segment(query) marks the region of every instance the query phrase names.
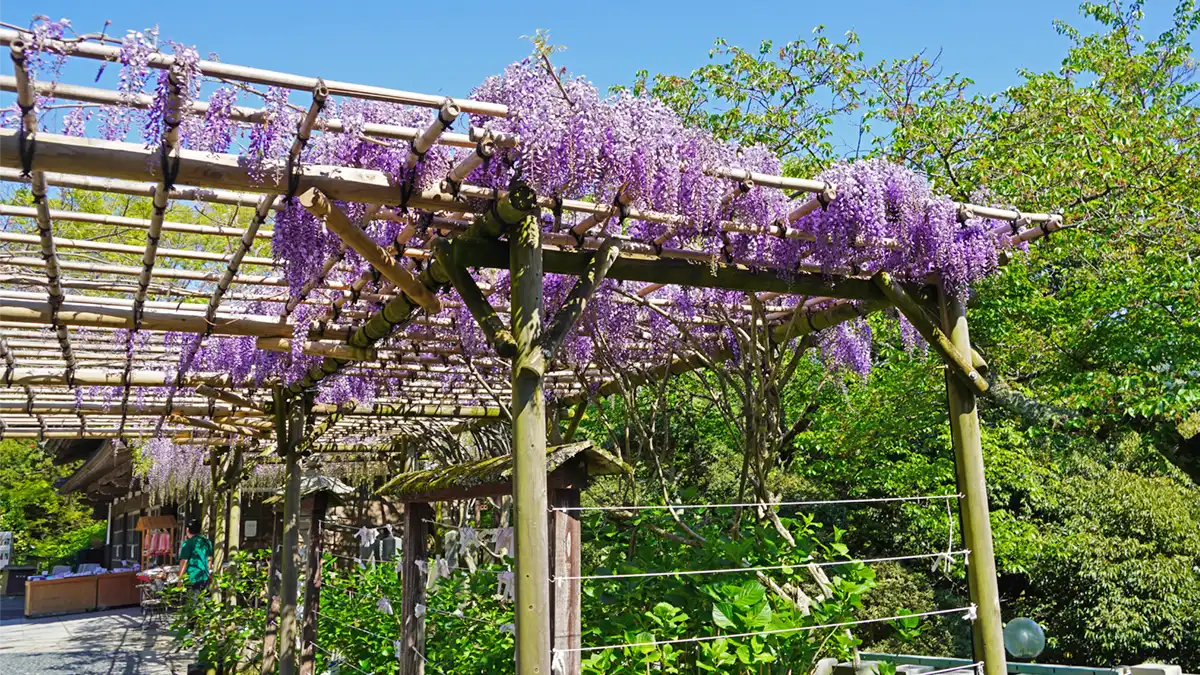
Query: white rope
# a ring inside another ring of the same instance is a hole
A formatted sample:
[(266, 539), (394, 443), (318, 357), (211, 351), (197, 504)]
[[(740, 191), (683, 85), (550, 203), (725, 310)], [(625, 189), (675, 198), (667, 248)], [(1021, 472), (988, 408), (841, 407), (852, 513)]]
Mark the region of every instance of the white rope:
[(556, 577), (555, 581), (639, 578), (677, 576), (704, 575), (745, 572), (774, 571), (790, 568), (827, 567), (859, 563), (863, 564), (935, 558), (943, 559), (949, 556), (962, 555), (966, 557), (968, 550), (864, 559), (786, 564), (766, 566), (660, 572), (625, 573)]
[(311, 640), (309, 644), (313, 647), (327, 656), (330, 660), (334, 660), (340, 665), (345, 665), (350, 667), (354, 670), (365, 675), (374, 675), (374, 673), (362, 670), (345, 658), (344, 655), (335, 654), (324, 649)]
[(807, 506), (904, 502), (916, 502), (957, 499), (961, 498), (962, 494), (940, 495), (832, 500), (817, 500), (765, 503), (761, 502), (747, 503), (701, 504), (650, 505), (612, 506), (551, 507), (552, 511), (570, 512), (595, 511), (685, 510), (715, 508), (739, 508)]
[(970, 617), (975, 613), (976, 605), (951, 609), (929, 611), (929, 612), (829, 624), (795, 627), (734, 634), (707, 636), (699, 636), (666, 640), (656, 640), (644, 642), (584, 647), (576, 647), (554, 650), (560, 652), (588, 652), (639, 647), (651, 647), (672, 644), (696, 643), (720, 640), (782, 634), (805, 631), (840, 628), (905, 619), (957, 613), (965, 613)]

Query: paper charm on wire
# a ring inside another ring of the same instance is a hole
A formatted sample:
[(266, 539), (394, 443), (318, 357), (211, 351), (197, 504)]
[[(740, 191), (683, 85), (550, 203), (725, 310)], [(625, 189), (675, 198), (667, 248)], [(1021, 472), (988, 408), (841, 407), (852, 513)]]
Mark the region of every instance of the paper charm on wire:
[(938, 554), (933, 560), (931, 571), (936, 573), (941, 567), (946, 575), (949, 573), (954, 564), (954, 555), (950, 552), (943, 552)]
[(369, 548), (373, 546), (377, 540), (378, 536), (377, 528), (363, 526), (356, 532), (355, 536), (359, 539), (361, 548)]
[(973, 622), (977, 619), (977, 604), (972, 604), (967, 610), (964, 617), (965, 620)]
[(395, 657), (398, 661), (402, 658), (403, 652), (403, 643), (399, 640), (393, 640), (392, 643), (395, 653)]
[(513, 527), (497, 528), (495, 535), (495, 552), (499, 555), (507, 555), (512, 548), (513, 538)]
[(515, 586), (514, 574), (510, 569), (497, 574), (498, 584), (498, 597), (503, 601), (511, 602), (515, 600), (514, 590)]
[(394, 615), (394, 611), (389, 599), (385, 596), (381, 596), (377, 603), (377, 610), (388, 615)]
[(414, 607), (414, 616), (417, 618), (422, 618), (426, 615), (427, 611), (427, 606), (418, 602)]
[(507, 623), (500, 626), (500, 631), (502, 634), (506, 633), (511, 634), (515, 636), (515, 625), (511, 623)]

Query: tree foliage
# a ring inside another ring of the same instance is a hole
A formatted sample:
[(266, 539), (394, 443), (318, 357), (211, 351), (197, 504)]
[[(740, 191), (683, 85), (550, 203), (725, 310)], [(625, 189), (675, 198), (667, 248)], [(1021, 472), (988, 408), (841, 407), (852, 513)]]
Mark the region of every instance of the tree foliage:
[[(981, 402), (993, 524), (1005, 618), (1028, 614), (1044, 624), (1051, 641), (1045, 659), (1101, 666), (1156, 659), (1197, 667), (1199, 606), (1200, 404), (1200, 118), (1192, 45), (1200, 20), (1194, 1), (1180, 0), (1166, 30), (1156, 36), (1143, 33), (1143, 3), (1083, 3), (1083, 23), (1055, 22), (1066, 51), (1060, 68), (1047, 72), (1019, 71), (1020, 83), (1001, 92), (980, 92), (968, 74), (946, 73), (937, 55), (924, 54), (867, 64), (852, 33), (834, 42), (819, 29), (808, 39), (746, 51), (718, 39), (708, 64), (686, 76), (637, 74), (633, 88), (658, 96), (693, 122), (738, 142), (760, 142), (787, 154), (788, 171), (805, 176), (844, 158), (880, 155), (922, 171), (943, 192), (957, 199), (1062, 213), (1071, 229), (1039, 242), (977, 288), (971, 299), (972, 339), (991, 364), (989, 378), (1008, 394)], [(773, 478), (776, 491), (788, 497), (937, 493), (955, 490), (942, 380), (932, 357), (904, 353), (887, 322), (877, 321), (876, 364), (869, 383), (815, 391), (813, 373), (798, 372), (784, 397), (789, 420), (806, 419), (790, 448), (781, 449)], [(818, 517), (847, 529), (846, 540), (856, 552), (908, 552), (946, 546), (947, 513), (905, 505), (887, 509), (818, 511)], [(711, 414), (697, 414), (674, 439), (679, 446), (667, 475), (727, 489), (736, 466), (725, 453), (741, 450)], [(934, 574), (908, 567), (875, 594), (882, 608), (900, 597), (914, 598), (915, 610), (931, 609), (967, 595), (962, 573)], [(949, 652), (959, 633), (936, 627), (925, 644)], [(868, 644), (896, 648), (897, 633), (867, 631)], [(698, 467), (686, 458), (694, 452), (705, 458)]]
[(93, 518), (91, 509), (80, 501), (78, 494), (62, 495), (56, 489), (56, 483), (70, 475), (76, 465), (55, 465), (50, 455), (38, 444), (26, 441), (0, 440), (0, 531), (13, 531), (13, 564), (36, 562), (46, 566), (66, 560), (80, 549), (88, 546), (92, 539), (104, 536), (104, 523)]

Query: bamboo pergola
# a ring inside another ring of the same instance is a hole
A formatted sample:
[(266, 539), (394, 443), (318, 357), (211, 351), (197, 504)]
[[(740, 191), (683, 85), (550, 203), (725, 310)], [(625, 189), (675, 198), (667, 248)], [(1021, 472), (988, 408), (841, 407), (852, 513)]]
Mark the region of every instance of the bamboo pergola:
[[(0, 285), (0, 438), (173, 439), (178, 443), (245, 449), (245, 461), (282, 462), (285, 468), (284, 598), (279, 638), (282, 673), (295, 667), (296, 543), (300, 472), (306, 457), (364, 459), (410, 450), (397, 441), (494, 422), (511, 423), (516, 527), (518, 673), (551, 672), (546, 491), (547, 406), (584, 405), (613, 390), (613, 375), (597, 362), (572, 370), (553, 357), (603, 280), (619, 281), (638, 301), (672, 312), (659, 290), (674, 285), (740, 290), (764, 304), (775, 338), (784, 341), (891, 307), (905, 315), (946, 362), (951, 422), (971, 558), (969, 587), (980, 612), (975, 624), (977, 657), (990, 675), (1006, 673), (976, 403), (990, 389), (973, 359), (964, 306), (933, 278), (903, 285), (886, 274), (804, 265), (780, 270), (674, 236), (686, 218), (646, 207), (622, 190), (611, 204), (537, 194), (517, 181), (506, 191), (472, 185), (468, 177), (500, 148), (521, 148), (522, 138), (469, 125), (462, 134), (449, 131), (460, 115), (506, 117), (506, 106), (201, 61), (200, 75), (239, 85), (280, 87), (305, 97), (287, 154), (258, 173), (234, 155), (182, 148), (178, 132), (185, 117), (206, 115), (209, 104), (189, 99), (187, 71), (170, 54), (152, 53), (147, 66), (168, 73), (169, 102), (157, 150), (138, 143), (45, 132), (37, 108), (49, 100), (150, 109), (155, 98), (88, 86), (33, 81), (26, 66), (33, 35), (0, 29), (0, 43), (9, 48), (14, 76), (0, 76), (0, 90), (13, 93), (21, 112), (20, 129), (0, 129), (0, 180), (28, 190), (30, 203), (0, 205), (9, 224), (1, 234)], [(435, 144), (470, 150), (436, 187), (414, 190), (392, 174), (350, 165), (314, 165), (301, 161), (307, 144), (322, 135), (348, 132), (379, 142), (407, 142), (409, 169)], [(318, 274), (293, 293), (276, 259), (253, 253), (273, 236), (272, 219), (288, 199), (296, 199), (343, 243)], [(836, 198), (838, 185), (715, 165), (706, 174), (729, 182), (730, 200), (749, 190), (783, 190), (809, 196), (768, 228), (731, 218), (718, 223), (721, 232), (811, 241), (813, 237), (794, 224)], [(215, 364), (192, 368), (196, 349), (180, 345), (180, 333), (198, 344), (230, 336), (250, 338), (262, 353), (302, 354), (320, 358), (300, 378), (241, 381)], [(959, 204), (960, 218), (986, 217), (999, 223), (991, 234), (1011, 245), (1033, 241), (1064, 227), (1059, 215)], [(335, 99), (424, 107), (437, 112), (425, 128), (370, 123), (358, 127), (321, 113)], [(51, 194), (104, 194), (149, 203), (149, 217), (50, 206)], [(322, 403), (313, 394), (343, 374), (377, 383), (374, 401), (363, 405)], [(41, 40), (39, 45), (69, 60), (118, 61), (121, 48), (98, 40)], [(579, 278), (563, 310), (542, 329), (543, 273)], [(649, 378), (664, 369), (683, 373), (701, 362), (684, 351), (665, 366), (634, 346), (628, 368)], [(389, 245), (377, 244), (347, 212), (346, 204), (362, 205), (373, 219), (405, 224)], [(450, 310), (463, 304), (479, 324), (493, 353), (472, 354)], [(650, 239), (608, 236), (604, 224), (626, 218), (664, 225), (666, 232)], [(511, 299), (477, 283), (471, 269), (511, 269)], [(58, 236), (66, 226), (102, 228), (138, 245)], [(271, 123), (266, 109), (235, 106), (229, 117), (246, 128)], [(216, 205), (251, 214), (220, 223), (190, 216)], [(571, 219), (565, 228), (545, 231), (533, 216), (544, 210)], [(368, 262), (373, 272), (351, 280), (346, 258), (349, 251)], [(317, 318), (302, 324), (301, 310)]]

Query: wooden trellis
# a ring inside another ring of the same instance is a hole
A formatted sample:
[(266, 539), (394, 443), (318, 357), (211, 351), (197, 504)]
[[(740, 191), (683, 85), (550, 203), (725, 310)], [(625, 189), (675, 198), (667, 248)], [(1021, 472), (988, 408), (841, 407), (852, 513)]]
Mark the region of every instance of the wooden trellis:
[[(182, 149), (178, 132), (183, 117), (205, 115), (209, 104), (185, 100), (186, 74), (170, 55), (154, 53), (149, 67), (168, 71), (171, 94), (159, 147), (42, 132), (37, 121), (37, 97), (149, 109), (155, 100), (94, 87), (32, 82), (26, 67), (29, 35), (0, 29), (0, 43), (9, 47), (15, 75), (0, 77), (0, 90), (16, 93), (22, 127), (0, 130), (0, 180), (29, 186), (33, 205), (0, 205), (0, 215), (32, 223), (36, 231), (0, 233), (6, 256), (0, 263), (0, 437), (33, 439), (170, 437), (177, 443), (240, 448), (248, 462), (285, 464), (280, 673), (295, 668), (298, 500), (301, 464), (314, 454), (330, 461), (372, 461), (398, 450), (396, 440), (493, 421), (511, 421), (516, 525), (518, 671), (551, 672), (548, 502), (546, 492), (546, 390), (559, 405), (582, 404), (612, 391), (611, 375), (595, 362), (577, 370), (555, 367), (554, 352), (602, 279), (625, 281), (630, 302), (672, 308), (656, 291), (671, 284), (751, 292), (766, 306), (775, 339), (786, 340), (893, 306), (906, 316), (946, 362), (951, 422), (970, 558), (970, 596), (979, 607), (975, 645), (989, 675), (1006, 673), (976, 402), (989, 388), (970, 343), (964, 307), (933, 278), (903, 286), (886, 275), (808, 265), (784, 270), (676, 242), (681, 215), (638, 207), (623, 190), (611, 204), (542, 196), (520, 186), (504, 192), (469, 184), (466, 178), (499, 148), (520, 147), (521, 138), (470, 127), (465, 134), (447, 130), (462, 113), (505, 117), (505, 105), (421, 94), (201, 61), (200, 74), (233, 82), (281, 87), (310, 95), (285, 158), (258, 175), (231, 155)], [(313, 135), (349, 133), (348, 125), (320, 114), (331, 96), (427, 107), (438, 115), (425, 129), (366, 123), (355, 134), (410, 143), (408, 168), (435, 144), (475, 149), (449, 170), (440, 186), (408, 194), (404, 209), (395, 208), (402, 185), (385, 173), (356, 167), (303, 165), (300, 155)], [(165, 341), (168, 332), (214, 337), (253, 336), (257, 349), (319, 356), (321, 363), (296, 382), (237, 382), (227, 373), (190, 369), (193, 351)], [(341, 239), (342, 246), (298, 293), (289, 295), (275, 260), (250, 253), (273, 236), (269, 220), (292, 195)], [(769, 228), (733, 219), (718, 222), (720, 232), (805, 240), (813, 236), (792, 225), (836, 197), (836, 184), (709, 166), (707, 174), (729, 181), (727, 201), (755, 187), (802, 192), (811, 196)], [(961, 219), (979, 216), (1004, 222), (991, 233), (1012, 245), (1036, 240), (1064, 227), (1058, 215), (959, 204)], [(49, 208), (52, 187), (151, 199), (149, 219)], [(315, 404), (311, 392), (326, 377), (348, 373), (400, 384), (370, 406)], [(453, 286), (488, 338), (495, 357), (470, 356), (439, 292)], [(254, 209), (246, 227), (184, 221), (169, 207), (186, 201)], [(146, 233), (143, 246), (57, 237), (54, 223), (90, 224)], [(386, 247), (372, 241), (334, 201), (368, 204), (372, 219), (405, 222), (404, 230)], [(572, 275), (580, 279), (563, 310), (542, 333), (542, 274)], [(666, 225), (665, 233), (645, 241), (603, 235), (607, 220), (626, 217)], [(116, 60), (121, 49), (103, 43), (48, 41), (52, 48), (71, 59)], [(513, 275), (511, 304), (478, 287), (469, 268), (509, 269)], [(648, 333), (645, 359), (630, 362), (633, 370), (685, 372), (701, 362), (685, 351), (665, 366), (651, 358)], [(569, 228), (545, 233), (531, 216), (544, 208), (575, 217)], [(339, 281), (350, 249), (374, 269), (351, 282)], [(322, 308), (306, 337), (295, 335), (295, 314), (302, 304)], [(245, 125), (267, 124), (267, 110), (235, 106), (230, 118)], [(208, 251), (160, 245), (170, 235), (202, 237)], [(229, 304), (238, 300), (275, 301), (276, 313), (250, 313)], [(138, 264), (109, 264), (67, 257), (76, 253), (131, 257)], [(385, 341), (412, 324), (425, 329), (397, 346)], [(108, 401), (87, 388), (119, 388)], [(793, 307), (777, 300), (798, 295), (808, 299)], [(925, 307), (935, 299), (941, 316), (932, 320)], [(581, 376), (600, 385), (590, 392)]]

